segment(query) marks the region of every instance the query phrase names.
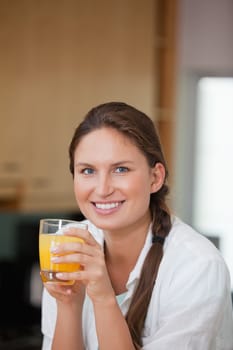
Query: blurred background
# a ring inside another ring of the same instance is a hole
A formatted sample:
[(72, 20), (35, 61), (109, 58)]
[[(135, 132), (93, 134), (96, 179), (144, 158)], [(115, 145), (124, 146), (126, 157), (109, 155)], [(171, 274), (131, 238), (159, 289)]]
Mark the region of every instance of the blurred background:
[(40, 314), (41, 285), (38, 267), (38, 237), (39, 219), (47, 216), (77, 219), (82, 217), (75, 203), (68, 161), (68, 147), (74, 130), (88, 110), (97, 104), (113, 100), (124, 101), (146, 112), (153, 120), (158, 128), (170, 170), (170, 194), (169, 203), (173, 212), (214, 242), (224, 256), (233, 280), (233, 237), (232, 232), (233, 164), (232, 160), (233, 146), (233, 0), (85, 0), (0, 0), (0, 212), (0, 349), (41, 349)]

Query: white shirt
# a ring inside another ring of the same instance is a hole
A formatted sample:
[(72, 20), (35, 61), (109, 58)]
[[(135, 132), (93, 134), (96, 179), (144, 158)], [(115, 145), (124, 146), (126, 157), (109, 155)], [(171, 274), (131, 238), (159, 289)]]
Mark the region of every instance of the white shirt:
[[(230, 280), (227, 268), (219, 252), (209, 240), (196, 232), (189, 226), (175, 218), (170, 232), (165, 242), (164, 249), (164, 255), (160, 265), (156, 282), (152, 295), (146, 319), (142, 341), (144, 350), (233, 350), (233, 324), (232, 307), (230, 293)], [(44, 335), (43, 350), (50, 350), (56, 321), (56, 301), (44, 290), (42, 313), (42, 331)], [(86, 296), (84, 304), (83, 317), (83, 335), (86, 350), (98, 350), (98, 344), (95, 327), (94, 313), (91, 300)], [(152, 235), (149, 231), (143, 248), (136, 264), (129, 277), (127, 284), (127, 292), (123, 301), (120, 305), (123, 315), (127, 312), (135, 286), (139, 278), (143, 262), (150, 247)], [(88, 222), (89, 230), (99, 242), (103, 241), (103, 232)]]

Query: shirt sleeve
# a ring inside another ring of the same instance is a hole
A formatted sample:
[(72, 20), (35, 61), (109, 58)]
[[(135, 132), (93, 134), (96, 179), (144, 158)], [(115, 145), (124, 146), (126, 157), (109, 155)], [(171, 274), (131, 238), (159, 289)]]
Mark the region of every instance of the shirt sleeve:
[(43, 341), (42, 350), (51, 350), (52, 342), (53, 337), (55, 328), (57, 311), (55, 299), (48, 293), (46, 289), (43, 290), (42, 303), (42, 325), (41, 325), (43, 337)]
[[(144, 343), (143, 350), (152, 350), (156, 349), (163, 350), (198, 350), (202, 349), (209, 350), (233, 350), (232, 337), (230, 327), (232, 327), (232, 312), (230, 304), (230, 286), (228, 272), (224, 263), (221, 259), (205, 260), (198, 262), (193, 259), (189, 259), (184, 266), (179, 266), (170, 277), (160, 290), (160, 299), (155, 308), (154, 313), (158, 312), (159, 314), (156, 327), (151, 331), (149, 336), (144, 338)], [(152, 303), (151, 307), (154, 307), (152, 298)]]
[(51, 350), (52, 346), (52, 339), (46, 336), (43, 337), (42, 350)]

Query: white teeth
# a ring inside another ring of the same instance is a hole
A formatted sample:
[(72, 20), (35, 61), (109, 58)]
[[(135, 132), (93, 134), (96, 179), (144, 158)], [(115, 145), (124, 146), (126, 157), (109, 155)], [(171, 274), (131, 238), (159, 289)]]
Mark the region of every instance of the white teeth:
[(119, 206), (119, 202), (114, 202), (116, 203), (108, 203), (104, 204), (100, 203), (95, 203), (96, 207), (99, 209), (103, 209), (103, 210), (115, 208)]

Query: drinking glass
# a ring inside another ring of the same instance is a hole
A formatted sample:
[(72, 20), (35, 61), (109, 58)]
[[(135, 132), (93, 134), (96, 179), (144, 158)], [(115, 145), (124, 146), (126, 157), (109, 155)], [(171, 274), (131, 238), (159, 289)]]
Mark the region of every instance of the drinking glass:
[[(51, 262), (51, 257), (58, 255), (51, 252), (52, 248), (62, 243), (71, 242), (79, 242), (84, 243), (83, 239), (73, 236), (68, 236), (63, 233), (65, 229), (73, 227), (86, 230), (87, 228), (87, 224), (80, 222), (62, 219), (40, 219), (39, 238), (39, 247), (40, 269), (40, 273), (42, 281), (45, 282), (54, 283), (62, 285), (72, 285), (74, 282), (74, 280), (61, 280), (56, 277), (56, 273), (61, 272), (74, 272), (80, 269), (80, 263), (55, 263)], [(72, 254), (72, 250), (71, 252), (65, 254)]]

